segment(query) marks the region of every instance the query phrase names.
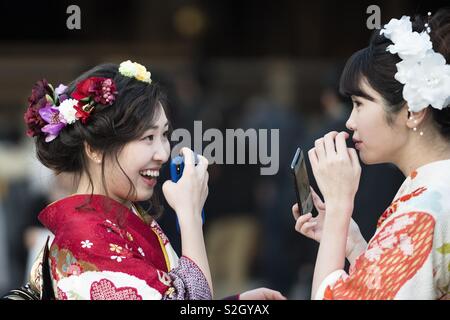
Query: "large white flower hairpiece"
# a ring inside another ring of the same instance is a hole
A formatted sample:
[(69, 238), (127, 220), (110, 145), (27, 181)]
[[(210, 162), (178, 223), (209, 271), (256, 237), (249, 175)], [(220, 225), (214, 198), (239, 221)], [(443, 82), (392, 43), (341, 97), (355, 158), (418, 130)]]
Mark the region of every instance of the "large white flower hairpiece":
[(403, 90), (403, 97), (407, 102), (409, 107), (409, 111), (417, 112), (429, 106), (440, 110), (450, 105), (450, 65), (446, 64), (446, 61), (443, 55), (434, 51), (432, 45), (429, 34), (430, 29), (427, 23), (425, 26), (427, 30), (420, 33), (412, 31), (412, 24), (409, 16), (402, 16), (401, 20), (393, 19), (380, 31), (380, 34), (391, 40), (393, 44), (388, 46), (386, 50), (393, 54), (398, 54), (402, 61), (396, 64), (397, 68), (395, 79), (404, 85)]

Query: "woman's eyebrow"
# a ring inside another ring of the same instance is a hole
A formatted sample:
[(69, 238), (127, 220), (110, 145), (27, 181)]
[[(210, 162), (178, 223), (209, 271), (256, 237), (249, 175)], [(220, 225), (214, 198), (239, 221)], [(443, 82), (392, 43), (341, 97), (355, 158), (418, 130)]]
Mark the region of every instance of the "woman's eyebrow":
[(354, 99), (364, 99), (375, 102), (376, 100), (375, 98), (365, 93), (360, 94), (362, 95), (353, 95), (351, 99), (353, 100)]
[[(154, 126), (150, 126), (149, 129), (150, 130), (154, 129), (158, 129), (160, 127), (157, 125), (152, 125)], [(167, 121), (166, 124), (163, 126), (164, 128), (169, 126), (169, 124)]]

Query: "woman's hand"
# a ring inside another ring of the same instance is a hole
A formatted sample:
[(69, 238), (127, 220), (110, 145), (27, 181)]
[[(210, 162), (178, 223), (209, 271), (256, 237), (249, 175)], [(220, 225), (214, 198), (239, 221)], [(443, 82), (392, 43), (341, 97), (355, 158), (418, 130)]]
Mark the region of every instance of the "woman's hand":
[[(295, 220), (296, 218), (295, 230), (303, 235), (320, 243), (326, 212), (326, 205), (320, 198), (312, 187), (310, 187), (312, 195), (313, 202), (318, 214), (316, 217), (312, 217), (311, 213), (300, 215), (297, 202), (292, 208), (292, 210)], [(364, 249), (367, 244), (362, 235), (358, 226), (355, 221), (351, 219), (348, 233), (346, 249), (346, 256), (349, 260), (353, 260), (352, 258), (359, 253), (360, 249)]]
[[(325, 203), (334, 205), (339, 203), (339, 207), (352, 208), (355, 195), (359, 184), (361, 169), (358, 157), (354, 148), (347, 148), (345, 140), (349, 138), (348, 132), (339, 132), (334, 131), (327, 134), (322, 138), (316, 140), (315, 145), (308, 153), (313, 173), (319, 188), (324, 198)], [(350, 218), (352, 210), (344, 210), (350, 213)]]
[(176, 184), (169, 180), (163, 184), (163, 192), (166, 199), (169, 204), (176, 212), (178, 219), (180, 228), (182, 247), (182, 255), (188, 257), (197, 264), (207, 280), (212, 295), (213, 297), (213, 288), (211, 275), (203, 236), (201, 212), (208, 194), (208, 171), (207, 173), (208, 162), (205, 157), (198, 155), (199, 164), (195, 165), (194, 156), (193, 151), (187, 148), (182, 148), (181, 153), (184, 157), (184, 169), (181, 177)]
[(188, 148), (182, 148), (181, 153), (184, 157), (184, 168), (182, 176), (177, 183), (175, 183), (169, 180), (164, 183), (162, 189), (165, 197), (169, 205), (173, 208), (177, 215), (180, 225), (185, 221), (190, 221), (193, 219), (201, 223), (201, 212), (208, 194), (208, 180), (209, 176), (207, 171), (208, 161), (205, 157), (198, 155), (199, 164), (195, 165), (193, 151)]
[(326, 217), (323, 224), (323, 229), (314, 272), (312, 290), (312, 296), (315, 297), (319, 286), (330, 273), (344, 268), (345, 264), (347, 240), (351, 218), (353, 211), (354, 199), (359, 183), (361, 169), (358, 157), (355, 150), (351, 148), (347, 148), (345, 140), (349, 138), (349, 134), (345, 132), (339, 132), (334, 131), (327, 134), (321, 139), (316, 140), (315, 147), (308, 152), (312, 170), (319, 188), (324, 198), (326, 205)]
[(295, 230), (303, 235), (320, 243), (325, 215), (326, 208), (323, 202), (311, 186), (310, 188), (314, 205), (318, 213), (317, 217), (312, 217), (312, 213), (310, 212), (301, 216), (300, 214), (297, 202), (293, 205), (292, 210), (296, 222), (295, 226)]
[(240, 300), (286, 300), (286, 296), (285, 298), (280, 292), (265, 288), (257, 288), (240, 294), (239, 297)]

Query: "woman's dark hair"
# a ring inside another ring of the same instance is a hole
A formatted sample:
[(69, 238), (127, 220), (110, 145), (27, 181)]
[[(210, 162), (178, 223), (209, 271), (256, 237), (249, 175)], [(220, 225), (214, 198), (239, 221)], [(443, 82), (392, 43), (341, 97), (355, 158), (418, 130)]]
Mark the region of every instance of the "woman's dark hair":
[[(390, 125), (393, 120), (393, 115), (397, 114), (406, 103), (402, 96), (403, 85), (394, 78), (397, 71), (396, 64), (401, 61), (397, 54), (392, 54), (385, 49), (393, 43), (390, 40), (380, 34), (380, 30), (375, 30), (370, 41), (369, 46), (354, 53), (347, 62), (340, 80), (340, 93), (348, 97), (352, 95), (359, 96), (373, 100), (361, 87), (362, 80), (365, 78), (370, 86), (382, 96), (387, 107), (386, 111), (387, 121)], [(450, 40), (450, 8), (444, 8), (437, 11), (429, 20), (421, 16), (415, 16), (412, 22), (413, 31), (421, 32), (426, 29), (425, 24), (428, 23), (431, 29), (430, 36), (433, 46), (433, 50), (443, 55), (448, 65), (450, 61), (450, 52), (449, 48)], [(436, 124), (439, 131), (444, 137), (450, 140), (450, 106), (441, 110), (434, 108), (430, 108), (432, 113), (433, 119)]]
[[(100, 77), (111, 78), (115, 83), (118, 93), (114, 102), (111, 106), (98, 104), (85, 125), (80, 120), (62, 129), (58, 137), (49, 143), (45, 142), (45, 135), (40, 135), (35, 139), (37, 158), (47, 167), (53, 170), (58, 174), (62, 172), (69, 172), (74, 173), (80, 177), (83, 172), (87, 173), (90, 182), (91, 196), (93, 191), (92, 179), (88, 169), (88, 163), (87, 156), (84, 151), (84, 142), (88, 144), (95, 150), (103, 154), (103, 159), (108, 158), (116, 161), (119, 168), (128, 179), (130, 184), (128, 195), (136, 195), (136, 190), (131, 180), (126, 174), (118, 161), (118, 155), (125, 145), (129, 142), (139, 138), (152, 126), (160, 111), (159, 104), (165, 109), (165, 98), (159, 86), (153, 83), (149, 84), (123, 75), (118, 72), (119, 65), (114, 64), (102, 64), (89, 70), (70, 83), (64, 94), (70, 95), (76, 88), (77, 83), (90, 77)], [(152, 214), (158, 214), (162, 211), (155, 195), (150, 202)], [(102, 160), (102, 183), (107, 193), (105, 175), (105, 162)]]

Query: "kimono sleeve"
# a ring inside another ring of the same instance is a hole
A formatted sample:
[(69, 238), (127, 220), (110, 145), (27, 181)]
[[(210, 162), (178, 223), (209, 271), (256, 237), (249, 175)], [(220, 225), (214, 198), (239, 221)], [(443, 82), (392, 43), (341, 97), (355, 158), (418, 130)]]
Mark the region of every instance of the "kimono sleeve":
[(156, 266), (134, 249), (124, 236), (98, 223), (78, 230), (73, 226), (67, 226), (57, 234), (50, 250), (51, 271), (56, 294), (59, 299), (116, 300), (202, 299), (211, 299), (211, 293), (204, 275), (195, 263), (186, 257), (181, 257), (177, 268), (173, 269), (168, 273), (155, 267)]
[(436, 222), (435, 234), (433, 250), (433, 274), (436, 286), (437, 296), (435, 298), (445, 300), (450, 300), (450, 212), (446, 212), (439, 217)]
[(351, 267), (349, 274), (342, 270), (336, 270), (324, 279), (317, 291), (315, 299), (403, 299), (409, 299), (423, 295), (421, 298), (429, 297), (434, 289), (433, 282), (433, 260), (431, 254), (435, 229), (435, 218), (427, 212), (408, 212), (400, 214), (383, 224), (369, 244), (367, 250), (359, 256)]

